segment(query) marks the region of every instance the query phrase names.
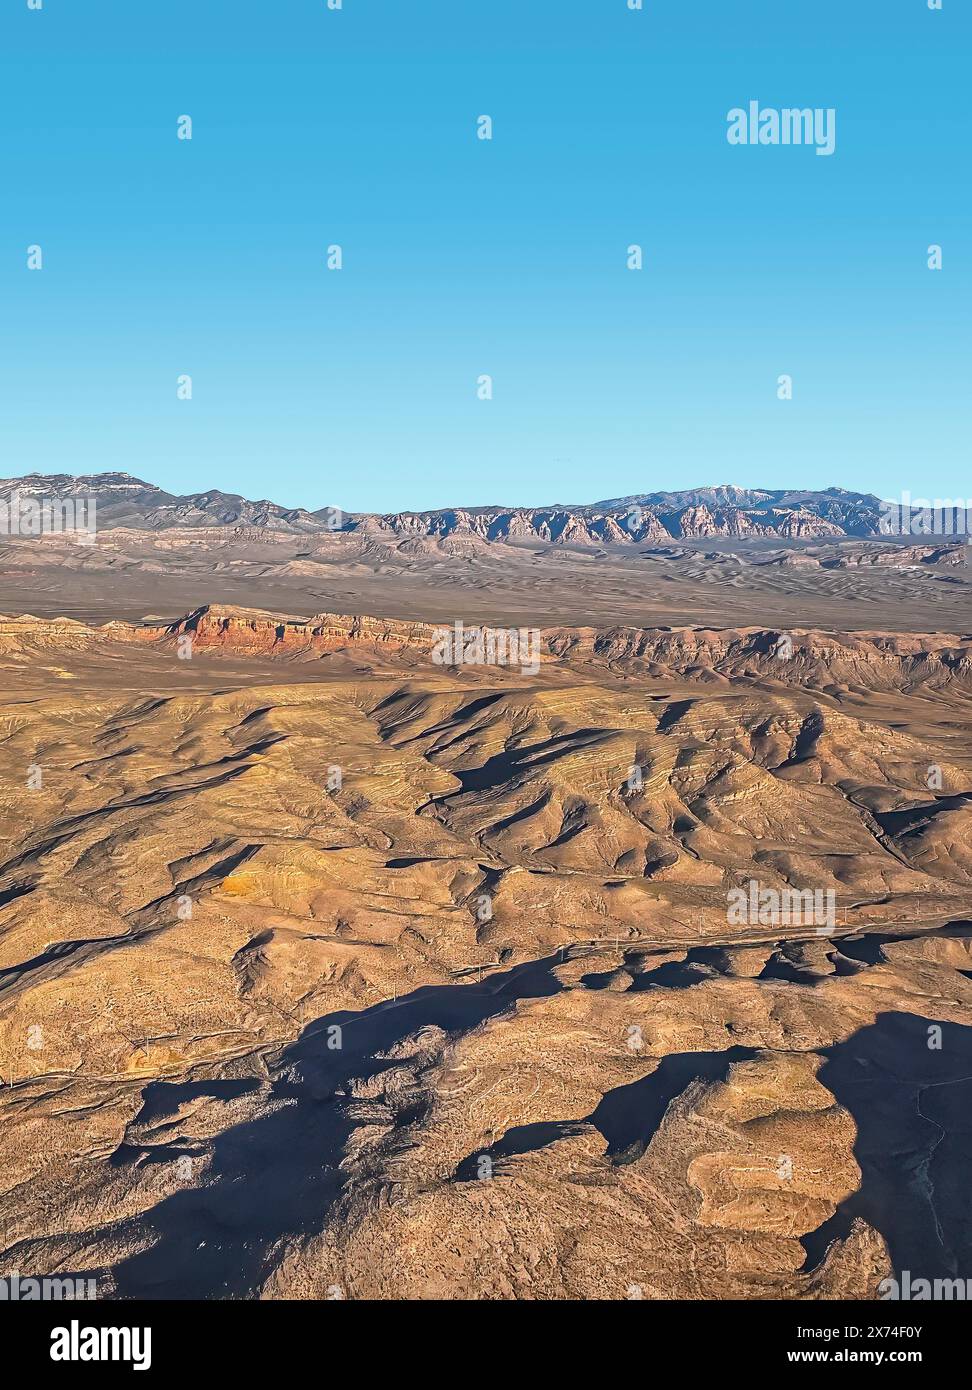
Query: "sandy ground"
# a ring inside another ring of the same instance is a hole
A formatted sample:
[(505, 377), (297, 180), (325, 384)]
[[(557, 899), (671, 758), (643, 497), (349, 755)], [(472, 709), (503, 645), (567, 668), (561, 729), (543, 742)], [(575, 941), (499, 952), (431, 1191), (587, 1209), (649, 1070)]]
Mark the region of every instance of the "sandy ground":
[(430, 621), (465, 621), (535, 626), (604, 624), (810, 627), (904, 631), (968, 631), (972, 625), (972, 568), (967, 563), (901, 564), (902, 547), (881, 543), (799, 544), (784, 550), (763, 543), (596, 549), (420, 540), (392, 544), (337, 536), (311, 540), (279, 536), (258, 544), (189, 533), (156, 535), (106, 530), (92, 547), (67, 547), (60, 538), (0, 544), (0, 612), (74, 617), (92, 622), (160, 616), (171, 620), (205, 603), (229, 603), (302, 616), (327, 611)]

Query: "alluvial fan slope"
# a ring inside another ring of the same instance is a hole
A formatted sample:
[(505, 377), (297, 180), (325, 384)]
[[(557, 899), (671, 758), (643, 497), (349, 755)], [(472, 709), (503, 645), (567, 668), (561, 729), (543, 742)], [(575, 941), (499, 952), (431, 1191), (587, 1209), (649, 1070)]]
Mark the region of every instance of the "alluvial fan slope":
[[(370, 1297), (383, 1298), (870, 1297), (894, 1269), (931, 1277), (972, 1274), (963, 1174), (972, 1155), (972, 753), (972, 647), (967, 636), (793, 633), (754, 630), (553, 629), (543, 632), (539, 670), (434, 665), (428, 625), (325, 615), (293, 621), (258, 611), (201, 609), (177, 623), (147, 627), (0, 619), (0, 1153), (0, 1241), (4, 1270), (91, 1272), (116, 1297)], [(781, 897), (793, 889), (833, 896), (827, 921), (739, 920), (728, 904), (752, 883)]]

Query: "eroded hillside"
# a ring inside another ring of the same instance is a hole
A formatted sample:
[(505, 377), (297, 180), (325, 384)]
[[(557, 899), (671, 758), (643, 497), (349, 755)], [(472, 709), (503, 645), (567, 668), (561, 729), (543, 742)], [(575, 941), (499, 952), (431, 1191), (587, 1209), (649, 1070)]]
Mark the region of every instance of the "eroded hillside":
[[(91, 1271), (118, 1296), (474, 1297), (869, 1297), (892, 1267), (948, 1276), (968, 1242), (964, 1186), (972, 1064), (972, 759), (967, 744), (972, 687), (969, 638), (749, 630), (545, 630), (539, 669), (434, 665), (429, 625), (201, 609), (177, 623), (140, 627), (16, 619), (0, 622), (0, 837), (0, 1035), (3, 1263), (22, 1272)], [(828, 922), (732, 921), (729, 894), (753, 882), (776, 893), (810, 890), (833, 896)]]

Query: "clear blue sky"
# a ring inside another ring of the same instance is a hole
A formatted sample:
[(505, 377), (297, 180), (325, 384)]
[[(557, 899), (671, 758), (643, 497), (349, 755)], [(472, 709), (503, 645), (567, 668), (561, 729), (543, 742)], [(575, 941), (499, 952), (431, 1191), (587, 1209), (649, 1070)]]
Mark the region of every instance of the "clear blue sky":
[[(42, 12), (5, 0), (0, 17), (0, 352), (0, 472), (127, 470), (179, 492), (216, 486), (289, 504), (387, 510), (459, 503), (577, 501), (708, 482), (849, 487), (885, 494), (970, 495), (971, 6), (951, 0), (935, 13), (921, 0), (650, 0), (636, 13), (622, 0), (346, 0), (338, 13), (319, 0), (45, 0)], [(827, 159), (806, 148), (735, 148), (726, 142), (726, 112), (755, 98), (765, 106), (836, 107), (837, 151)], [(624, 252), (634, 241), (644, 246), (645, 270), (627, 271)], [(926, 269), (926, 246), (943, 244), (944, 271)], [(344, 270), (327, 272), (327, 244), (343, 245)], [(475, 139), (478, 115), (494, 118), (493, 142)], [(779, 374), (793, 375), (793, 402), (776, 399)], [(176, 378), (192, 374), (193, 401), (176, 400)], [(479, 374), (493, 375), (494, 400), (476, 399)], [(43, 271), (25, 268), (29, 244), (43, 246)], [(176, 140), (177, 117), (193, 117), (192, 143)]]

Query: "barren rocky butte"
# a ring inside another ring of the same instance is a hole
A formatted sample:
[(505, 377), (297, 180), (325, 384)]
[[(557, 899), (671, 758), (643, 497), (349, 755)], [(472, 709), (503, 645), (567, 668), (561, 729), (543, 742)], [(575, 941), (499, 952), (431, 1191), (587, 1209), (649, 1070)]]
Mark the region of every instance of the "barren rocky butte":
[[(972, 1153), (972, 642), (967, 628), (692, 626), (551, 623), (541, 631), (539, 671), (433, 663), (434, 620), (207, 605), (141, 622), (118, 618), (102, 622), (21, 613), (0, 619), (0, 1225), (3, 1267), (26, 1274), (90, 1273), (117, 1298), (872, 1298), (888, 1273), (963, 1278), (971, 1245), (965, 1176)], [(833, 891), (834, 921), (810, 925), (730, 921), (728, 893), (755, 880), (768, 888)]]

